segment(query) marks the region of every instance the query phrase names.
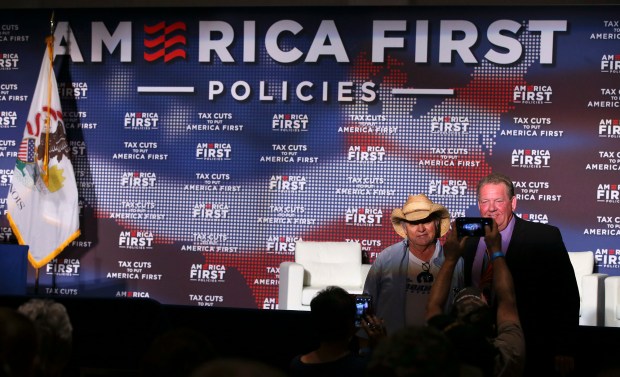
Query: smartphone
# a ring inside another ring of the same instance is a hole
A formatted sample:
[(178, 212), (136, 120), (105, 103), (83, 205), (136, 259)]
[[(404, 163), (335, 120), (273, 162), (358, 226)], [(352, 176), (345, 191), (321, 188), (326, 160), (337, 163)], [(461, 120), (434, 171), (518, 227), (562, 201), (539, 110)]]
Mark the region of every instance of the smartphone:
[(361, 327), (361, 322), (366, 313), (370, 312), (372, 301), (372, 296), (365, 294), (356, 294), (355, 297), (356, 310), (355, 323), (356, 327)]
[(466, 236), (479, 237), (483, 237), (485, 234), (485, 225), (492, 226), (492, 219), (483, 217), (460, 217), (455, 219), (457, 234), (459, 238)]

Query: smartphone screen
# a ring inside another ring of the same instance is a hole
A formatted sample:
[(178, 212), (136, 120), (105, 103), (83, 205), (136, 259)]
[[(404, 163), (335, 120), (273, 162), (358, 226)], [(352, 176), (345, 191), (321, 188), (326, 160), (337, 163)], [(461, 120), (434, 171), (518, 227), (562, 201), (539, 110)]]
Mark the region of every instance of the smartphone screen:
[(366, 295), (362, 294), (363, 295), (355, 295), (356, 309), (355, 324), (357, 327), (361, 327), (361, 322), (364, 316), (370, 309), (372, 300), (370, 295)]
[(485, 225), (492, 225), (492, 218), (476, 217), (460, 217), (455, 220), (457, 231), (458, 237), (470, 236), (475, 237), (483, 237), (485, 234)]

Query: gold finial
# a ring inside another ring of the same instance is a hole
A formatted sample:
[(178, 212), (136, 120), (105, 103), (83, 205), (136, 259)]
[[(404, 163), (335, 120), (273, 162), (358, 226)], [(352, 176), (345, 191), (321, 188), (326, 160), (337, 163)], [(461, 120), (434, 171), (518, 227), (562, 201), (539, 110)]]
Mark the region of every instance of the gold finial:
[(54, 30), (55, 26), (54, 21), (55, 12), (53, 10), (51, 15), (50, 22), (50, 35), (52, 35), (54, 34)]

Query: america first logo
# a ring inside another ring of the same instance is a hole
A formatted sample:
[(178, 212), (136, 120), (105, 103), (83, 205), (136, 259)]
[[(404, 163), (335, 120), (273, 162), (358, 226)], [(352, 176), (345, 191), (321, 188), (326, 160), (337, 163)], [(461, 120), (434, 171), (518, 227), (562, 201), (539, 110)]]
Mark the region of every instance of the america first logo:
[(19, 55), (16, 53), (0, 53), (0, 70), (15, 70), (19, 68), (17, 66), (19, 62)]
[(381, 226), (382, 222), (383, 213), (380, 208), (347, 208), (345, 215), (345, 225), (362, 226)]
[(45, 269), (46, 275), (65, 276), (79, 276), (79, 271), (81, 266), (79, 259), (63, 258), (55, 258), (46, 265)]
[(594, 257), (598, 267), (611, 268), (620, 268), (620, 259), (619, 257), (620, 253), (620, 249), (606, 249), (602, 248), (600, 249), (596, 249)]
[(351, 162), (360, 162), (364, 163), (369, 162), (384, 162), (386, 155), (386, 151), (385, 147), (381, 146), (364, 146), (359, 145), (355, 146), (350, 146), (347, 153), (347, 160)]
[(620, 54), (606, 54), (601, 57), (600, 68), (602, 73), (620, 73)]
[(308, 131), (308, 114), (274, 114), (272, 120), (272, 131), (287, 132), (304, 132)]
[(58, 89), (60, 97), (64, 99), (74, 99), (78, 100), (87, 98), (88, 86), (87, 82), (72, 82), (68, 83), (64, 82), (58, 82)]
[(228, 217), (230, 210), (228, 204), (224, 203), (207, 203), (203, 204), (195, 204), (192, 210), (192, 218), (199, 218), (209, 220), (225, 219)]
[(131, 112), (125, 113), (124, 120), (124, 129), (139, 130), (153, 130), (158, 129), (158, 125), (159, 117), (158, 113), (136, 112)]
[(226, 268), (224, 265), (214, 264), (192, 264), (190, 271), (190, 276), (189, 280), (199, 282), (224, 282), (226, 272)]
[(269, 191), (293, 191), (291, 192), (300, 191), (305, 191), (307, 182), (305, 176), (283, 175), (285, 176), (271, 176), (269, 183)]
[(550, 167), (551, 155), (549, 150), (541, 149), (513, 149), (511, 156), (511, 167), (528, 168), (546, 168)]
[(137, 171), (133, 172), (124, 172), (121, 178), (121, 187), (154, 187), (155, 183), (157, 179), (156, 173), (152, 172), (140, 172)]
[(434, 116), (431, 119), (430, 127), (431, 125), (431, 133), (449, 134), (450, 133), (460, 133), (464, 134), (468, 133), (470, 122), (468, 116)]
[(457, 195), (464, 196), (467, 189), (467, 182), (464, 180), (429, 180), (428, 193), (431, 195)]
[(619, 184), (598, 184), (596, 192), (596, 201), (600, 203), (616, 204), (620, 203), (620, 188)]
[(133, 231), (123, 231), (119, 233), (118, 247), (124, 249), (153, 249), (153, 242), (154, 238), (152, 233), (143, 231), (131, 230)]
[(513, 92), (513, 102), (519, 104), (544, 104), (551, 103), (551, 98), (553, 91), (551, 86), (541, 85), (523, 85), (521, 86), (515, 86)]
[(0, 128), (12, 128), (16, 127), (17, 114), (16, 111), (0, 111)]
[(304, 240), (300, 237), (284, 236), (269, 236), (266, 243), (266, 249), (268, 253), (290, 255), (294, 255), (296, 248), (296, 242)]
[(196, 146), (195, 157), (199, 160), (216, 160), (220, 161), (225, 160), (231, 160), (231, 153), (232, 149), (230, 144), (226, 143), (198, 143)]
[(602, 138), (620, 138), (620, 119), (601, 119), (598, 126), (598, 136)]

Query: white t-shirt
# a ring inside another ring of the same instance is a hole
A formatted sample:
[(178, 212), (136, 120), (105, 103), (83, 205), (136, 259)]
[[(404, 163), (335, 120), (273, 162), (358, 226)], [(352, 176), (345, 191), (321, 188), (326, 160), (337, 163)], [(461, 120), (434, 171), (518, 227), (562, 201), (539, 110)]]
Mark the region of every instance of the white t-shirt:
[(426, 309), (431, 287), (439, 269), (438, 265), (434, 267), (432, 262), (437, 256), (439, 248), (436, 248), (433, 255), (428, 262), (424, 262), (409, 251), (407, 280), (406, 287), (406, 308), (405, 317), (407, 326), (420, 326), (426, 324)]

